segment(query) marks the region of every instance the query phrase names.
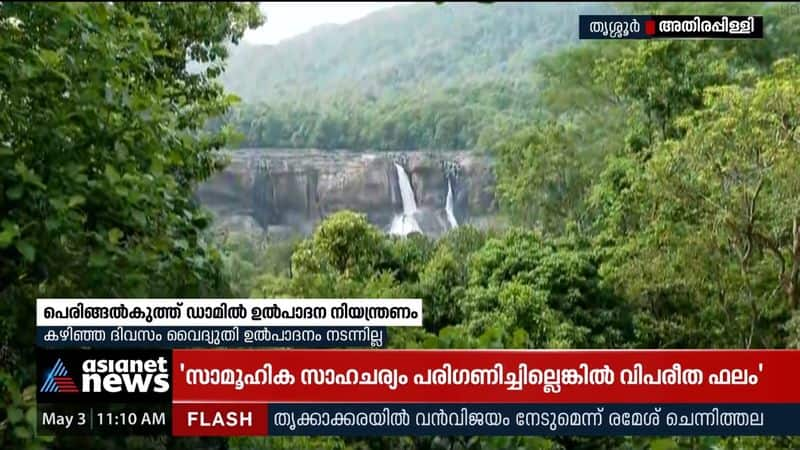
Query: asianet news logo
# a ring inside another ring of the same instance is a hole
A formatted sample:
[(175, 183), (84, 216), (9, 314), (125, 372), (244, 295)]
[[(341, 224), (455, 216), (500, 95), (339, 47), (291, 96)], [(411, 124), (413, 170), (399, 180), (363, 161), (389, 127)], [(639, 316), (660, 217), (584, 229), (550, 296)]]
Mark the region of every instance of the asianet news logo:
[[(166, 358), (160, 357), (156, 359), (85, 359), (81, 365), (81, 385), (80, 392), (89, 393), (164, 393), (170, 390), (169, 371)], [(52, 369), (47, 372), (41, 391), (45, 393), (54, 393), (79, 392), (62, 361), (59, 357)]]
[(41, 393), (75, 393), (79, 392), (77, 387), (68, 372), (61, 358), (59, 358), (50, 369), (45, 372), (46, 374), (40, 389)]
[(146, 393), (150, 392), (161, 393), (167, 392), (170, 388), (167, 361), (163, 356), (156, 359), (119, 359), (115, 360), (109, 359), (92, 359), (84, 360), (82, 367), (82, 392), (89, 392), (98, 393), (102, 392), (115, 393), (121, 392), (136, 393)]

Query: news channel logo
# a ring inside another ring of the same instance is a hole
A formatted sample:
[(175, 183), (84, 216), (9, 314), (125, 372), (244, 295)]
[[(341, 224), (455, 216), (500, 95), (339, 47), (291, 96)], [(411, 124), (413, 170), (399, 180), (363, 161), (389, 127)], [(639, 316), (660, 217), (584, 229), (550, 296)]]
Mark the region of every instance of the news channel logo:
[(79, 392), (74, 380), (69, 374), (61, 358), (58, 358), (52, 367), (46, 373), (46, 375), (41, 385), (40, 392), (43, 393), (75, 393)]
[(120, 351), (76, 350), (39, 350), (37, 354), (37, 370), (40, 382), (36, 400), (43, 402), (98, 401), (147, 402), (169, 400), (171, 395), (171, 353), (167, 351), (137, 350)]

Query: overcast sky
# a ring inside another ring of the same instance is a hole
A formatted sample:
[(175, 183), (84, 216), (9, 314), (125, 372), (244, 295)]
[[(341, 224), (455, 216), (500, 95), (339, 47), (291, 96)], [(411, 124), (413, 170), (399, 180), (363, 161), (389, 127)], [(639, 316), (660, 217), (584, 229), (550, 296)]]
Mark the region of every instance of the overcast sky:
[(266, 23), (257, 29), (247, 31), (244, 37), (245, 41), (252, 44), (275, 44), (283, 40), (303, 33), (318, 25), (329, 23), (343, 24), (363, 17), (375, 11), (396, 5), (410, 2), (261, 2), (261, 9), (267, 17)]

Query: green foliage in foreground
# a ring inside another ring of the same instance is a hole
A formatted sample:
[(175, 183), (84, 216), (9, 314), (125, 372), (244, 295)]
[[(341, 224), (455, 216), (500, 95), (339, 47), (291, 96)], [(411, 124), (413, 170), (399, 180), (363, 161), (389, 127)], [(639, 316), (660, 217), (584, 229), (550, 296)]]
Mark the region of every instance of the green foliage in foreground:
[[(227, 136), (204, 132), (205, 119), (222, 114), (231, 102), (215, 82), (228, 41), (259, 21), (254, 5), (230, 3), (203, 4), (5, 3), (0, 3), (0, 418), (0, 447), (17, 449), (386, 449), (800, 449), (797, 438), (687, 438), (459, 437), (191, 439), (153, 438), (42, 438), (33, 435), (32, 322), (35, 297), (186, 297), (248, 295), (259, 297), (420, 297), (426, 306), (424, 328), (390, 330), (392, 348), (800, 348), (800, 215), (796, 169), (800, 150), (800, 62), (797, 57), (799, 15), (775, 14), (782, 7), (737, 4), (735, 12), (765, 11), (773, 28), (765, 40), (742, 43), (665, 41), (581, 46), (549, 58), (538, 68), (543, 91), (530, 106), (544, 116), (522, 128), (505, 123), (519, 133), (494, 146), (498, 159), (498, 187), (504, 208), (516, 227), (497, 234), (461, 226), (435, 241), (419, 235), (397, 238), (383, 235), (359, 214), (341, 211), (322, 222), (312, 236), (299, 242), (254, 242), (237, 237), (213, 244), (205, 238), (206, 215), (190, 200), (192, 187), (219, 167), (213, 152)], [(398, 131), (412, 115), (394, 117), (376, 136), (418, 136)], [(208, 65), (200, 75), (186, 72), (186, 54)], [(681, 6), (657, 3), (644, 9), (680, 12)]]
[[(286, 271), (281, 275), (265, 266), (262, 270), (273, 273), (257, 279), (251, 297), (422, 297), (425, 313), (424, 329), (391, 329), (389, 347), (413, 349), (516, 348), (658, 348), (652, 325), (662, 319), (659, 314), (613, 292), (614, 281), (598, 271), (605, 259), (593, 251), (590, 243), (577, 235), (554, 237), (523, 229), (512, 229), (500, 234), (484, 232), (468, 226), (457, 227), (436, 241), (417, 234), (404, 239), (383, 235), (360, 214), (345, 211), (332, 215), (320, 224), (313, 235), (298, 243), (290, 260), (282, 248), (274, 250), (284, 255), (278, 266), (291, 265), (291, 277)], [(767, 438), (545, 438), (519, 437), (490, 438), (467, 436), (450, 438), (236, 438), (229, 441), (232, 449), (263, 448), (361, 449), (384, 448), (432, 449), (595, 449), (755, 449), (792, 448), (798, 440)], [(669, 329), (674, 342), (691, 342), (700, 331), (689, 326)]]
[[(795, 207), (800, 194), (794, 173), (800, 148), (800, 65), (795, 30), (800, 21), (796, 16), (777, 14), (781, 7), (742, 4), (732, 7), (743, 14), (762, 9), (774, 27), (771, 36), (756, 42), (647, 42), (580, 46), (547, 59), (537, 69), (546, 81), (534, 106), (545, 116), (496, 145), (498, 189), (505, 212), (518, 227), (494, 236), (464, 226), (439, 239), (376, 237), (365, 220), (347, 212), (331, 217), (320, 228), (369, 238), (376, 251), (357, 271), (329, 264), (331, 244), (319, 232), (300, 245), (304, 270), (289, 276), (260, 279), (252, 295), (279, 294), (305, 295), (414, 296), (424, 299), (425, 330), (392, 330), (392, 348), (798, 348), (800, 337), (798, 303), (800, 214)], [(463, 437), (459, 438), (292, 440), (270, 441), (274, 446), (319, 445), (323, 448), (373, 448), (688, 449), (791, 449), (800, 446), (797, 438), (698, 437), (694, 438), (568, 438), (539, 439)], [(337, 242), (339, 255), (358, 254), (362, 241)], [(681, 7), (671, 4), (632, 7), (678, 13)], [(239, 448), (254, 441), (238, 440), (231, 443)], [(704, 5), (710, 14), (723, 6)]]
[[(193, 297), (228, 295), (219, 253), (205, 241), (200, 233), (210, 219), (191, 199), (193, 186), (221, 167), (213, 152), (224, 144), (225, 136), (201, 131), (206, 119), (224, 113), (231, 103), (215, 79), (226, 55), (225, 42), (239, 40), (245, 29), (261, 22), (256, 5), (236, 3), (192, 4), (98, 3), (4, 3), (0, 4), (0, 346), (0, 396), (5, 402), (0, 414), (0, 448), (40, 448), (45, 441), (32, 437), (30, 400), (33, 369), (34, 300), (39, 297)], [(114, 448), (113, 441), (58, 439), (50, 448)], [(185, 70), (187, 56), (208, 64), (206, 71), (192, 75)]]
[[(763, 41), (647, 41), (621, 45), (590, 45), (568, 50), (544, 62), (537, 70), (553, 80), (544, 88), (541, 107), (549, 116), (494, 147), (498, 160), (498, 191), (505, 210), (518, 226), (541, 228), (551, 236), (580, 235), (596, 252), (604, 284), (632, 303), (637, 340), (657, 348), (771, 348), (797, 345), (799, 263), (795, 262), (798, 238), (797, 185), (793, 170), (798, 149), (798, 37), (799, 15), (781, 14), (786, 5), (707, 5), (702, 6), (707, 13), (761, 11), (774, 30)], [(639, 10), (684, 12), (682, 4), (635, 5)]]

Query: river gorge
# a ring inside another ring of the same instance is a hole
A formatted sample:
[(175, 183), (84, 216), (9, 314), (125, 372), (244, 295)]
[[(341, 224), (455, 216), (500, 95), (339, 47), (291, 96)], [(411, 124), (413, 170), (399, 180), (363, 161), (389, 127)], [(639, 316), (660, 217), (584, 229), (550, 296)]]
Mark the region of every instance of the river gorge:
[(231, 161), (224, 170), (199, 186), (196, 192), (197, 199), (214, 213), (216, 227), (272, 234), (308, 234), (321, 219), (337, 211), (350, 210), (365, 214), (370, 222), (386, 232), (398, 235), (420, 232), (434, 237), (460, 224), (471, 224), (481, 227), (492, 222), (497, 206), (494, 194), (495, 179), (490, 157), (468, 151), (412, 152), (366, 152), (289, 149), (243, 149), (227, 152)]

